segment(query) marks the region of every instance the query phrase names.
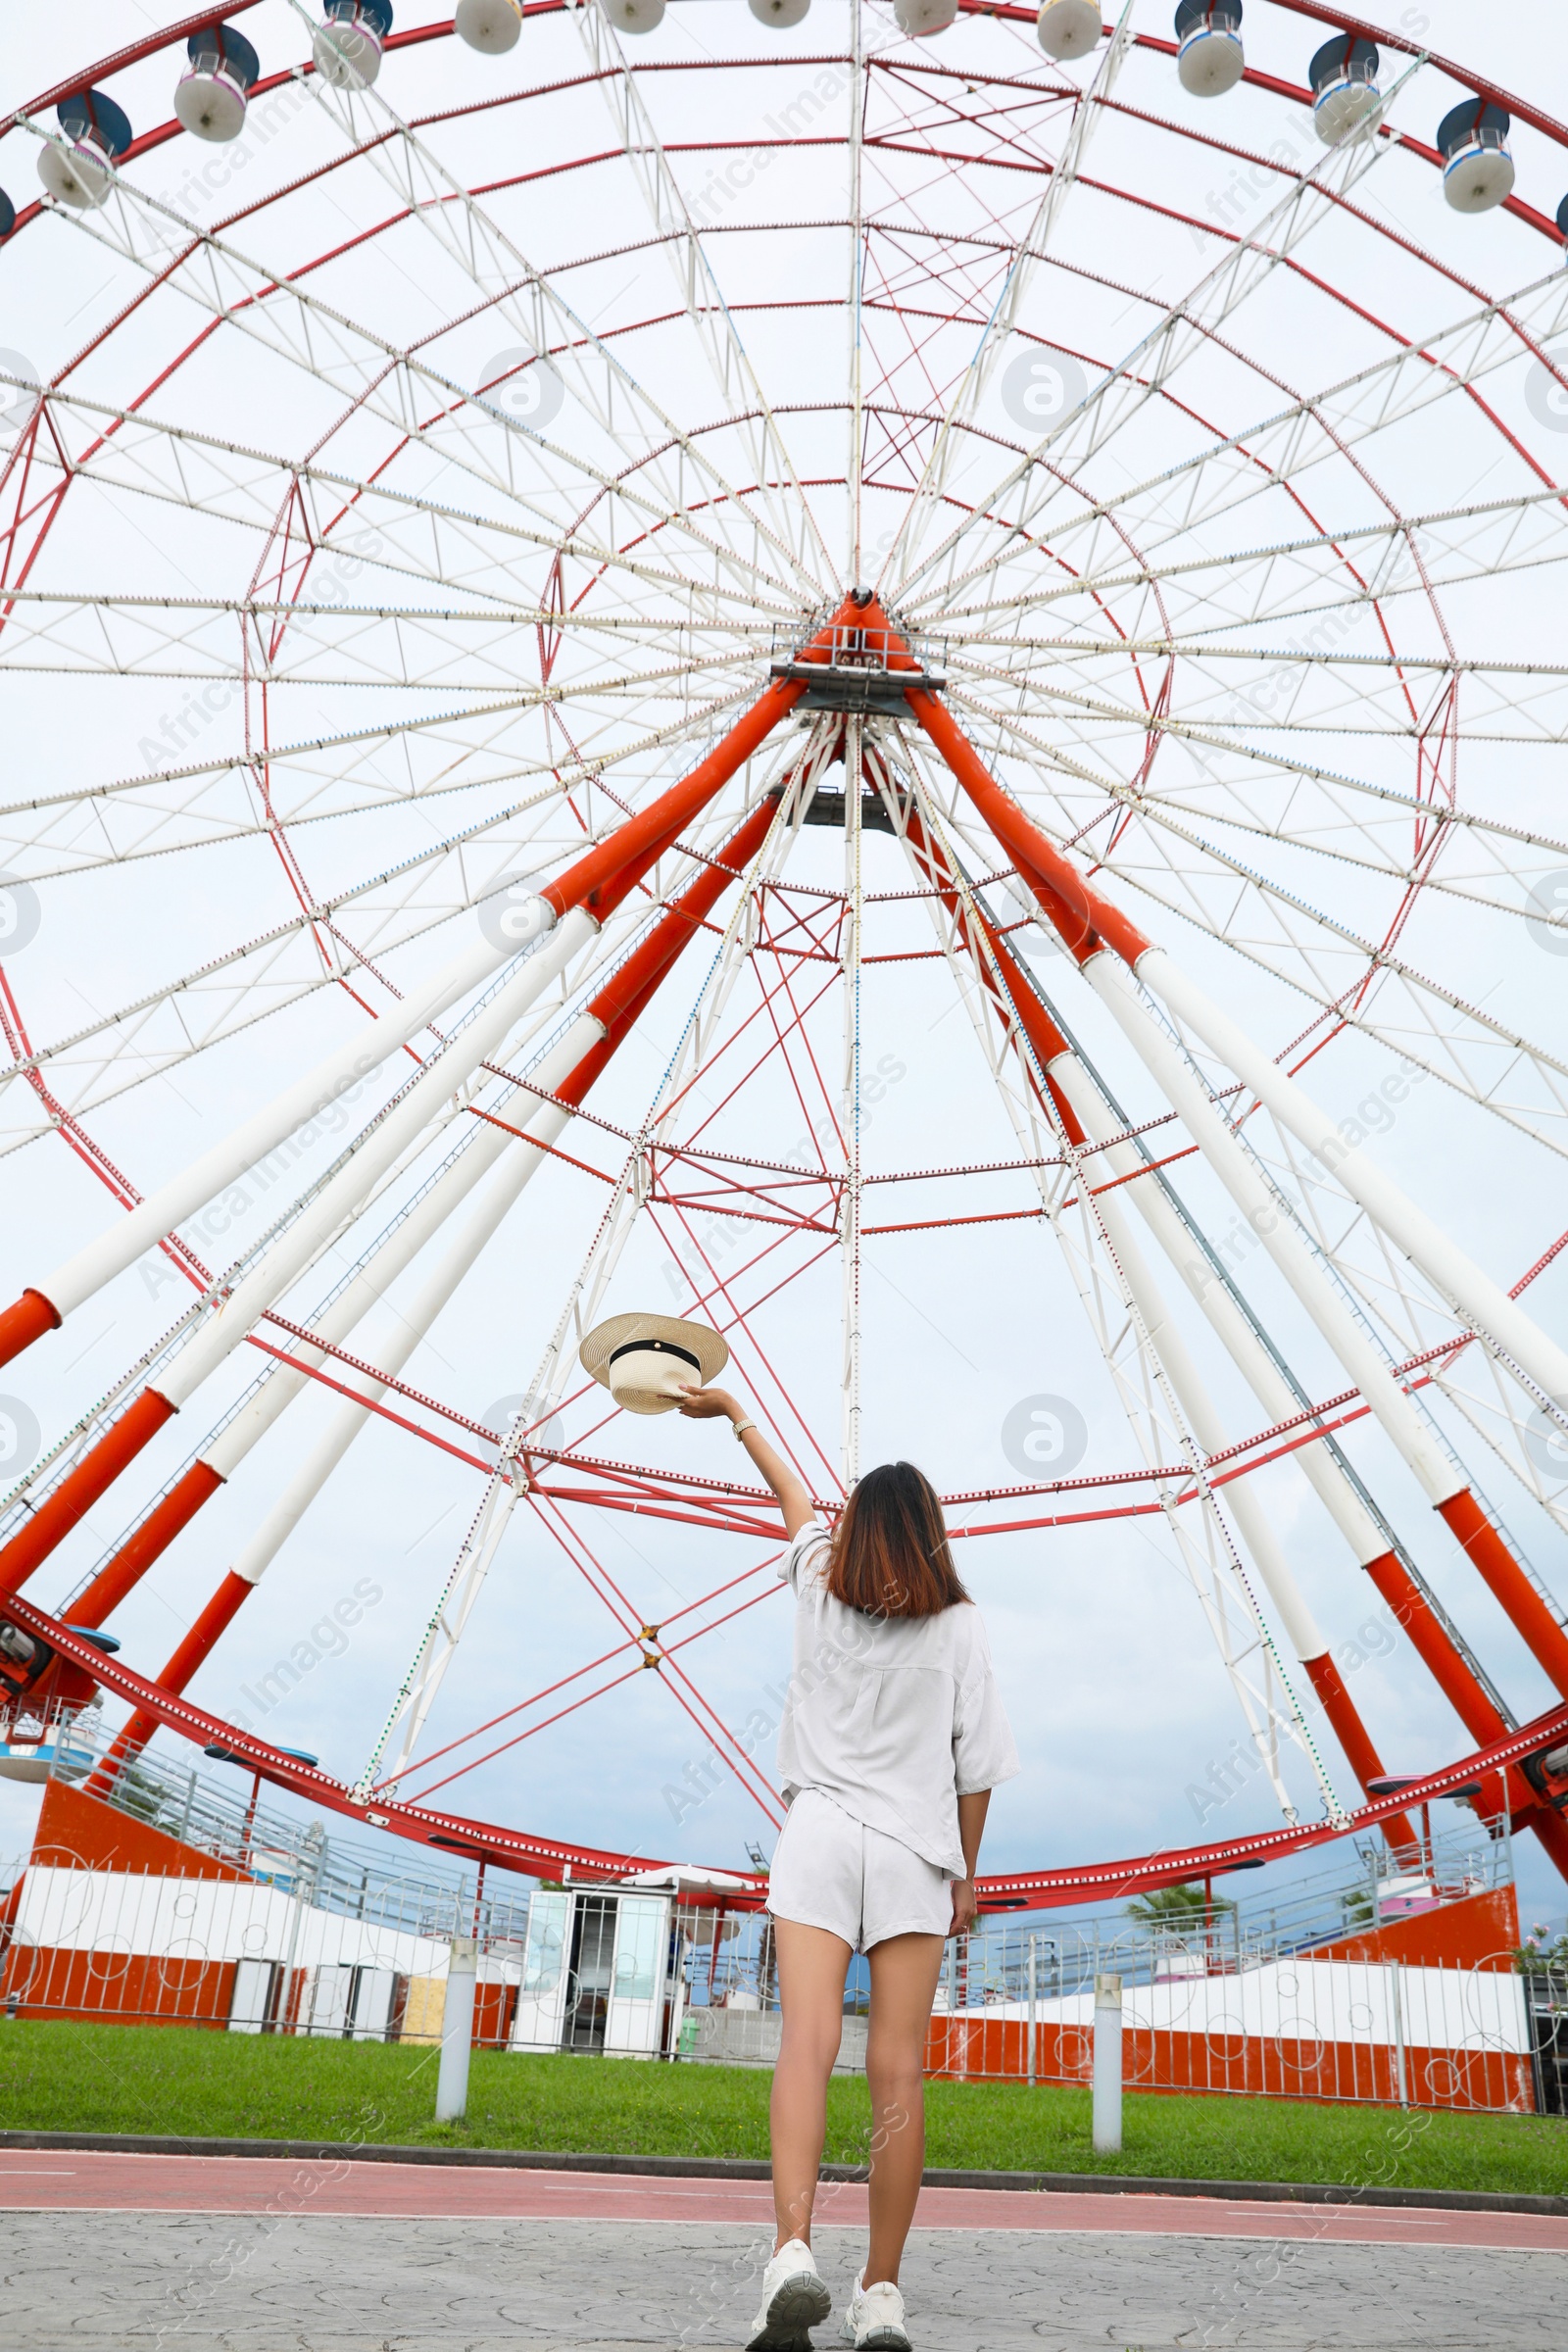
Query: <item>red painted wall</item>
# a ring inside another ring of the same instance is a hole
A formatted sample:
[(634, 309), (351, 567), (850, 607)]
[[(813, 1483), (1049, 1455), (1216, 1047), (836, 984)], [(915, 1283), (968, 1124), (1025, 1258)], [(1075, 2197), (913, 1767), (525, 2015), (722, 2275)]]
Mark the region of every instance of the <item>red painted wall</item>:
[[(1396, 2054), (1384, 2044), (1335, 2043), (1294, 2038), (1129, 2028), (1123, 2037), (1125, 2089), (1160, 2093), (1206, 2092), (1262, 2096), (1292, 2096), (1329, 2103), (1358, 2101), (1398, 2102)], [(1492, 2051), (1465, 2053), (1412, 2046), (1406, 2052), (1406, 2093), (1413, 2106), (1455, 2109), (1510, 2107), (1535, 2112), (1533, 2070), (1529, 2057)], [(932, 2019), (924, 2058), (926, 2075), (951, 2080), (1027, 2080), (1027, 2027), (1024, 2022), (981, 2015)], [(1051, 2024), (1036, 2027), (1036, 2081), (1047, 2084), (1090, 2084), (1093, 2037), (1088, 2029)]]
[(1467, 1897), (1359, 1935), (1314, 1947), (1311, 1956), (1318, 1959), (1399, 1962), (1411, 1966), (1477, 1968), (1505, 1973), (1513, 1967), (1511, 1952), (1521, 1943), (1516, 1889), (1509, 1886)]
[(232, 1998), (234, 1963), (183, 1958), (14, 1944), (0, 1967), (0, 1999), (18, 2001), (17, 2015), (24, 2019), (72, 2018), (108, 2023), (170, 2023), (225, 2031)]
[(30, 1859), (39, 1866), (63, 1866), (231, 1882), (246, 1880), (247, 1874), (115, 1808), (66, 1783), (52, 1780), (46, 1785)]

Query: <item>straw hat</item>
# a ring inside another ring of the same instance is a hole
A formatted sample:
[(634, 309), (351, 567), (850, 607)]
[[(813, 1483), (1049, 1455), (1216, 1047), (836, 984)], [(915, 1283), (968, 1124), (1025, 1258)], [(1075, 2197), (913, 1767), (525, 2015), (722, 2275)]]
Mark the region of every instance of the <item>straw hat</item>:
[(579, 1347), (579, 1360), (585, 1372), (608, 1389), (622, 1409), (647, 1414), (666, 1412), (681, 1403), (683, 1387), (709, 1385), (726, 1365), (730, 1353), (724, 1341), (709, 1326), (657, 1314), (628, 1313), (598, 1324)]

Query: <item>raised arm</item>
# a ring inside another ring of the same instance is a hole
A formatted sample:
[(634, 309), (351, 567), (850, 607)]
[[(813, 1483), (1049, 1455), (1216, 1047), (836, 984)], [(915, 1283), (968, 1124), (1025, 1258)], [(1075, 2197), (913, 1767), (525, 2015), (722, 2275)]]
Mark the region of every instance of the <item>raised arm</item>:
[(804, 1484), (771, 1446), (740, 1402), (722, 1389), (690, 1387), (686, 1392), (687, 1400), (677, 1408), (689, 1418), (726, 1418), (739, 1433), (741, 1445), (780, 1502), (786, 1533), (791, 1540), (816, 1516), (812, 1500)]

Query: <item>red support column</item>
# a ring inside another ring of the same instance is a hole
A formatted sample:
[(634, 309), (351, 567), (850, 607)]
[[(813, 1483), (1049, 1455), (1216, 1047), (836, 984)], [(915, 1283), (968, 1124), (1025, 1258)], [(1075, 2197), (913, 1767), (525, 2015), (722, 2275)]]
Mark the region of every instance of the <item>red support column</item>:
[[(255, 1587), (229, 1571), (158, 1677), (161, 1687), (172, 1693), (181, 1692)], [(158, 1727), (158, 1719), (141, 1708), (134, 1712), (85, 1785), (87, 1794), (107, 1795), (126, 1761), (139, 1752)]]
[(926, 691), (909, 690), (906, 698), (916, 718), (991, 828), (1018, 864), (1067, 946), (1083, 961), (1102, 943), (1112, 948), (1131, 966), (1152, 944), (1121, 911), (1091, 889), (1067, 858), (1045, 838), (1016, 801), (997, 783), (945, 705)]
[(97, 1629), (223, 1483), (219, 1473), (199, 1459), (185, 1473), (94, 1579), (72, 1611), (72, 1624)]
[(0, 1592), (17, 1592), (173, 1414), (174, 1409), (155, 1389), (147, 1388), (40, 1504), (33, 1515), (0, 1552)]
[(1496, 1530), (1484, 1514), (1468, 1487), (1436, 1507), (1538, 1660), (1563, 1696), (1568, 1697), (1568, 1637)]
[[(1468, 1665), (1396, 1553), (1388, 1551), (1366, 1564), (1366, 1572), (1476, 1744), (1483, 1747), (1508, 1736), (1506, 1727), (1490, 1697), (1476, 1681)], [(1521, 1774), (1514, 1770), (1509, 1773), (1509, 1803), (1515, 1819), (1537, 1807), (1539, 1800)]]
[(0, 1366), (4, 1366), (47, 1332), (58, 1327), (62, 1319), (49, 1300), (40, 1292), (28, 1289), (12, 1305), (0, 1312)]
[[(1373, 1797), (1372, 1783), (1382, 1778), (1386, 1770), (1329, 1651), (1301, 1661), (1329, 1723), (1367, 1798)], [(1391, 1847), (1420, 1850), (1417, 1833), (1407, 1817), (1399, 1814), (1385, 1821), (1382, 1827)]]

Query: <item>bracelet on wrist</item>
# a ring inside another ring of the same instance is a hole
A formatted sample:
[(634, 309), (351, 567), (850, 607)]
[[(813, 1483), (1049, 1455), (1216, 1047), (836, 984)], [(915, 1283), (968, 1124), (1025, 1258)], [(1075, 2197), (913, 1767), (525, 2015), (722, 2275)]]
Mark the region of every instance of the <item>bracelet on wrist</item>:
[(737, 1442), (741, 1441), (745, 1433), (756, 1428), (757, 1424), (752, 1420), (748, 1419), (733, 1424), (733, 1433)]

